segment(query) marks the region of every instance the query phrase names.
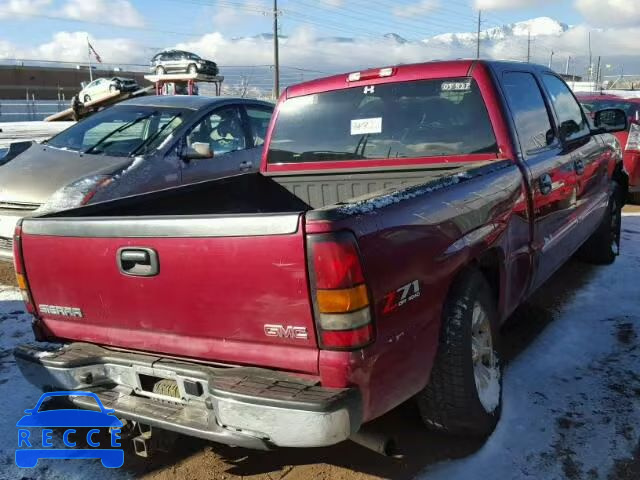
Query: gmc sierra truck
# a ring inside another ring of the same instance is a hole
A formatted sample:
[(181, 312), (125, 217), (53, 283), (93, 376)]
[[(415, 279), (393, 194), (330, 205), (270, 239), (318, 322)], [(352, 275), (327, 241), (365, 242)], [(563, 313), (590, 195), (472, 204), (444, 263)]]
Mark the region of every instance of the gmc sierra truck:
[[(613, 262), (619, 249), (621, 210), (627, 187), (620, 145), (611, 133), (628, 128), (626, 114), (613, 108), (596, 113), (592, 126), (564, 81), (551, 70), (530, 64), (478, 61), (452, 61), (374, 69), (317, 80), (287, 88), (270, 123), (260, 173), (237, 175), (23, 220), (15, 231), (15, 268), (38, 343), (16, 347), (15, 356), (26, 379), (45, 390), (93, 392), (122, 419), (144, 432), (149, 426), (232, 445), (257, 449), (327, 446), (351, 438), (367, 423), (413, 398), (427, 427), (454, 434), (489, 435), (501, 414), (502, 367), (499, 328), (509, 314), (574, 254), (600, 265)], [(97, 409), (89, 396), (68, 396), (76, 408)], [(172, 154), (184, 155), (180, 141)]]

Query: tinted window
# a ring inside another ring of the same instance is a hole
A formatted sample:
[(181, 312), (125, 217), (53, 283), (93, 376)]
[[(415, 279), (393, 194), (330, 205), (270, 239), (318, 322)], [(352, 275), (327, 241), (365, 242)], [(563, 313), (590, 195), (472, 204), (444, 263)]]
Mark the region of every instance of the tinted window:
[(590, 129), (584, 117), (580, 106), (569, 89), (563, 81), (557, 77), (549, 74), (543, 74), (543, 81), (551, 98), (558, 117), (560, 134), (564, 140), (571, 140), (582, 137), (590, 133)]
[(203, 120), (191, 131), (187, 137), (187, 145), (190, 146), (194, 143), (208, 143), (215, 155), (219, 155), (232, 152), (246, 149), (246, 137), (238, 107), (225, 107), (215, 111), (212, 115), (208, 116)]
[(484, 102), (475, 82), (467, 78), (420, 81), (351, 88), (289, 99), (282, 105), (271, 142), (268, 157), (269, 163), (289, 163), (362, 159), (412, 158), (481, 153), (497, 153), (496, 141)]
[(521, 146), (524, 152), (531, 152), (545, 147), (553, 143), (555, 136), (541, 91), (533, 75), (525, 72), (508, 72), (503, 75), (503, 85), (505, 90), (506, 98), (513, 116)]
[(272, 114), (272, 109), (268, 109), (265, 107), (259, 107), (247, 106), (246, 110), (249, 120), (254, 146), (262, 146), (265, 141), (267, 132)]

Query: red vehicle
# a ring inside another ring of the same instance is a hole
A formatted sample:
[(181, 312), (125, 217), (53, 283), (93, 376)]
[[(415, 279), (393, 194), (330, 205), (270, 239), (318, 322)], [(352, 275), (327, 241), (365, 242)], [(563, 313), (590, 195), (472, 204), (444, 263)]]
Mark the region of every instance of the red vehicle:
[[(499, 327), (526, 298), (576, 252), (594, 263), (613, 263), (617, 252), (626, 179), (617, 140), (607, 132), (627, 129), (627, 117), (617, 109), (595, 115), (595, 132), (565, 82), (549, 69), (528, 64), (475, 61), (453, 61), (375, 69), (318, 80), (287, 88), (271, 123), (260, 173), (240, 175), (23, 220), (16, 230), (15, 255), (18, 279), (34, 321), (35, 337), (47, 346), (19, 346), (14, 354), (26, 378), (43, 389), (92, 391), (120, 418), (223, 443), (259, 449), (331, 445), (353, 437), (364, 424), (415, 398), (426, 426), (452, 433), (486, 435), (496, 426), (502, 406)], [(82, 397), (69, 397), (77, 407), (95, 408)], [(183, 143), (176, 137), (175, 154), (183, 155)]]
[(581, 94), (577, 94), (577, 98), (592, 117), (596, 111), (611, 108), (621, 109), (626, 112), (629, 120), (630, 130), (616, 133), (621, 145), (624, 150), (624, 165), (629, 177), (629, 186), (630, 200), (637, 204), (640, 204), (640, 98), (624, 98), (613, 95)]

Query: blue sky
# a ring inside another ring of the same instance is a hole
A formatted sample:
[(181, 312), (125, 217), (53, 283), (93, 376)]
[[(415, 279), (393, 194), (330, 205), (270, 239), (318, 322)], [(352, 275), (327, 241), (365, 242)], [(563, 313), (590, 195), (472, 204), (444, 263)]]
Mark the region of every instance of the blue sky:
[[(553, 49), (557, 63), (563, 64), (568, 57), (575, 59), (577, 72), (587, 68), (587, 38), (591, 31), (595, 55), (604, 55), (612, 65), (637, 64), (640, 72), (640, 0), (279, 0), (281, 34), (290, 38), (282, 44), (282, 60), (287, 65), (325, 71), (340, 71), (357, 67), (421, 61), (433, 59), (469, 57), (475, 54), (474, 39), (459, 37), (448, 43), (423, 41), (440, 34), (475, 31), (478, 7), (483, 11), (483, 30), (545, 16), (573, 27), (568, 30), (557, 23), (538, 24), (533, 45), (533, 61), (547, 63)], [(86, 40), (87, 36), (106, 62), (113, 65), (145, 65), (156, 51), (169, 47), (185, 48), (218, 61), (222, 65), (268, 65), (273, 61), (269, 39), (246, 39), (272, 30), (272, 0), (0, 0), (0, 60), (27, 59), (79, 62), (86, 58)], [(521, 27), (519, 33), (507, 32), (506, 38), (483, 39), (483, 57), (522, 60), (526, 55), (526, 32)], [(397, 44), (383, 38), (386, 33), (395, 33), (408, 40), (409, 44)], [(356, 38), (350, 44), (336, 37)]]
[[(48, 41), (54, 32), (85, 30), (97, 37), (127, 36), (151, 47), (162, 47), (216, 31), (232, 37), (271, 31), (271, 18), (265, 15), (273, 6), (268, 0), (257, 0), (250, 2), (227, 0), (134, 0), (130, 2), (144, 19), (144, 26), (117, 26), (117, 12), (113, 12), (113, 18), (91, 18), (91, 23), (68, 19), (11, 16), (0, 20), (0, 39), (23, 45), (35, 45)], [(347, 36), (394, 32), (410, 39), (426, 38), (438, 33), (475, 30), (476, 9), (472, 0), (448, 0), (432, 10), (426, 9), (424, 14), (415, 14), (408, 17), (394, 15), (394, 9), (421, 3), (414, 0), (385, 1), (371, 0), (320, 1), (316, 0), (280, 0), (282, 33), (287, 34), (300, 27), (312, 27), (326, 35)], [(574, 24), (580, 23), (581, 17), (568, 1), (558, 1), (536, 7), (485, 12), (484, 28), (540, 16), (550, 16), (562, 22)], [(64, 8), (65, 1), (53, 0), (50, 5), (35, 8), (28, 13), (53, 17)], [(9, 4), (14, 0), (0, 0), (0, 13)], [(24, 34), (28, 25), (29, 35)]]

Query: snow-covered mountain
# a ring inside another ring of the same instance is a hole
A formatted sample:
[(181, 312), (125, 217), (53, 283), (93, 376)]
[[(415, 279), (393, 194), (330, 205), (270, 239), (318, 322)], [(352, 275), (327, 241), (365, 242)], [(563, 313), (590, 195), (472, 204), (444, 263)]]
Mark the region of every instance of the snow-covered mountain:
[[(526, 37), (530, 34), (533, 38), (537, 37), (552, 36), (559, 36), (571, 29), (568, 25), (548, 17), (540, 17), (533, 19), (514, 23), (488, 29), (481, 31), (481, 40), (484, 42), (493, 42), (504, 41), (512, 37)], [(447, 33), (438, 35), (425, 39), (424, 42), (430, 44), (437, 43), (445, 45), (460, 46), (468, 46), (476, 43), (477, 39), (477, 32), (466, 32), (464, 33)]]

